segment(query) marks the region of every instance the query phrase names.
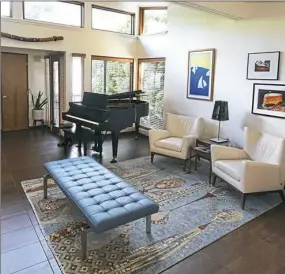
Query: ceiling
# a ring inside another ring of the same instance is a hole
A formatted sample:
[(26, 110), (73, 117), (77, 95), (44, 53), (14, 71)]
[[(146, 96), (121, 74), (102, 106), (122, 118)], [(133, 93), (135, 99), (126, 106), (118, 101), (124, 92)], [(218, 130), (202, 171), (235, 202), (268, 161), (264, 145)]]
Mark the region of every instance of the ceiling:
[(170, 1), (185, 6), (195, 9), (202, 10), (212, 13), (219, 14), (219, 15), (235, 19), (252, 19), (254, 18), (285, 17), (285, 1), (248, 1), (238, 2), (236, 1), (216, 2), (208, 0), (207, 2), (199, 1), (191, 2), (193, 1)]

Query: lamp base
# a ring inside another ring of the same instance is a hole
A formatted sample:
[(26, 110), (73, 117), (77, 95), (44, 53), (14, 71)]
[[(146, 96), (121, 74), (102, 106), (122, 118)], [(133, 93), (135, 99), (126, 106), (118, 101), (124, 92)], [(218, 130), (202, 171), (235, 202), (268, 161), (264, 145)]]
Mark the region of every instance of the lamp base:
[(217, 138), (213, 138), (209, 140), (216, 143), (225, 143), (229, 141), (227, 139)]

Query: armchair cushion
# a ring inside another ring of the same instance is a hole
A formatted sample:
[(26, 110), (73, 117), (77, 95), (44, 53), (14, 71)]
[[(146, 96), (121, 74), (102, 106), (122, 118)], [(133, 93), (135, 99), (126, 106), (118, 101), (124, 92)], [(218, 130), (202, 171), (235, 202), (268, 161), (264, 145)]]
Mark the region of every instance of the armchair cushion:
[(241, 180), (242, 164), (242, 160), (220, 160), (215, 162), (215, 167), (219, 169), (236, 180), (239, 181)]
[(167, 138), (171, 136), (169, 131), (165, 130), (157, 129), (153, 129), (148, 131), (149, 136), (149, 140), (150, 146), (151, 148), (155, 146), (156, 145), (154, 145), (156, 141), (162, 139)]
[(161, 148), (175, 151), (180, 152), (182, 149), (182, 143), (183, 139), (181, 138), (174, 137), (171, 137), (167, 138), (158, 140), (154, 143), (156, 147), (157, 147)]

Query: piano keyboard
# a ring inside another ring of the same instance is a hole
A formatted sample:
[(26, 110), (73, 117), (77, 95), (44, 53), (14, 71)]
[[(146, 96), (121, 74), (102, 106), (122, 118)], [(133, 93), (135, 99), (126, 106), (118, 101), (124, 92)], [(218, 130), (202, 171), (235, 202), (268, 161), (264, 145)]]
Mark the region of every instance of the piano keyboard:
[(68, 114), (64, 116), (67, 117), (68, 117), (79, 121), (88, 123), (99, 126), (100, 124), (96, 122), (89, 120), (84, 119), (74, 116)]

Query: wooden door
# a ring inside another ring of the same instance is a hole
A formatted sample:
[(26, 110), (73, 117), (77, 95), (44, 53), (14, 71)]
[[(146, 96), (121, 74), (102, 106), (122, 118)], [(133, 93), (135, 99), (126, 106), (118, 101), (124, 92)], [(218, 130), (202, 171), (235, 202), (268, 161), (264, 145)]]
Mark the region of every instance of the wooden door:
[(28, 76), (27, 55), (23, 54), (3, 53), (1, 55), (1, 84), (2, 106), (2, 130), (7, 131), (27, 129), (29, 127), (28, 116)]

